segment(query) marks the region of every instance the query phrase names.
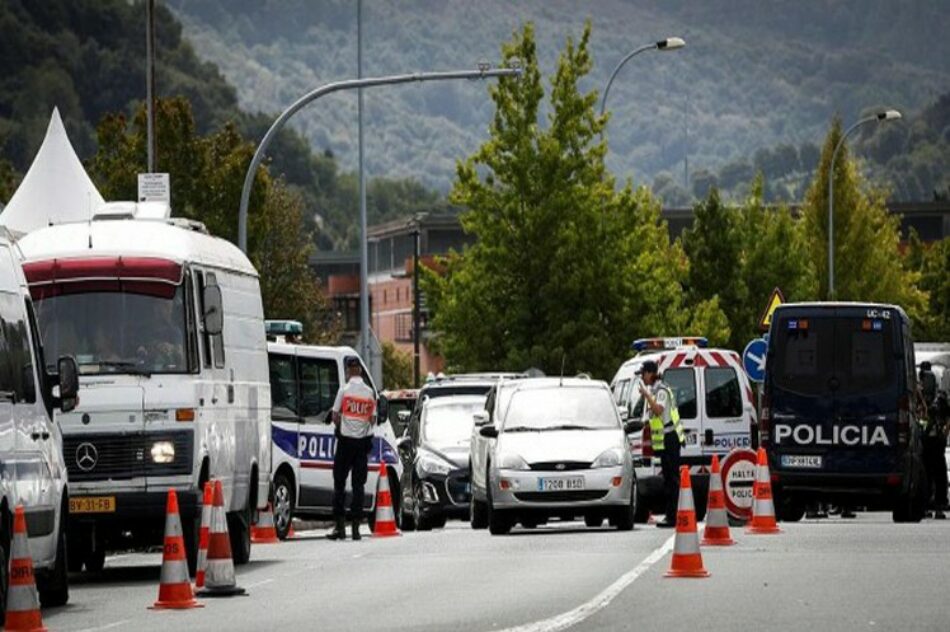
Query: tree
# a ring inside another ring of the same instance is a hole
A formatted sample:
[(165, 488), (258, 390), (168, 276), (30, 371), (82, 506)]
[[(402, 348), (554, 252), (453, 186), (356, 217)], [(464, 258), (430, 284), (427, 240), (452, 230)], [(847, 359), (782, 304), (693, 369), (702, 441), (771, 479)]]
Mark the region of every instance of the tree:
[(906, 264), (909, 269), (919, 274), (921, 289), (929, 295), (928, 311), (917, 318), (914, 329), (914, 337), (919, 340), (945, 341), (950, 339), (950, 272), (950, 237), (928, 245), (922, 242), (913, 230), (908, 241)]
[(10, 162), (0, 159), (0, 204), (5, 204), (9, 202), (19, 183), (19, 175)]
[[(899, 248), (900, 238), (899, 219), (886, 210), (884, 192), (872, 189), (865, 190), (863, 181), (848, 153), (847, 146), (842, 146), (836, 161), (834, 173), (834, 204), (835, 300), (845, 300), (886, 302), (901, 305), (916, 320), (926, 309), (927, 296), (917, 286), (919, 274), (901, 265)], [(818, 295), (829, 299), (828, 274), (828, 175), (833, 151), (842, 136), (841, 119), (835, 118), (824, 144), (816, 175), (806, 195), (802, 210), (810, 258), (815, 263), (819, 281)]]
[(412, 388), (414, 379), (412, 357), (409, 353), (399, 350), (392, 342), (382, 342), (382, 365), (384, 389), (393, 389)]
[[(253, 146), (245, 141), (231, 123), (203, 137), (197, 133), (189, 102), (184, 97), (157, 101), (156, 113), (157, 169), (171, 174), (173, 215), (202, 221), (211, 233), (234, 242), (237, 236), (237, 212), (244, 175), (253, 153)], [(308, 264), (313, 241), (303, 228), (301, 201), (281, 181), (271, 177), (266, 166), (259, 170), (251, 200), (248, 229), (249, 257), (259, 272), (265, 313), (268, 317), (295, 319), (304, 322), (306, 339), (331, 343), (339, 337), (339, 327)], [(139, 108), (130, 123), (122, 114), (107, 115), (98, 127), (99, 149), (89, 164), (90, 174), (106, 199), (135, 199), (137, 192), (137, 173), (144, 169), (146, 158), (146, 122), (144, 108)]]

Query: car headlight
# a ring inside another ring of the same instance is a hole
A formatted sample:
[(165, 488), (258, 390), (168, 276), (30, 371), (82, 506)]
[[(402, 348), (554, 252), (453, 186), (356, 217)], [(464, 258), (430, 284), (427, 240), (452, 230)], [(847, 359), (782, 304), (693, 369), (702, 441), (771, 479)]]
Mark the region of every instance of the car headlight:
[(152, 444), (151, 451), (150, 451), (152, 462), (158, 464), (164, 464), (173, 463), (175, 456), (175, 451), (174, 444), (169, 441), (158, 441)]
[(426, 452), (421, 452), (417, 464), (419, 469), (423, 472), (429, 474), (446, 475), (455, 467), (436, 455)]
[(593, 468), (599, 468), (614, 467), (622, 465), (623, 461), (623, 454), (620, 448), (610, 448), (599, 455), (593, 462), (591, 466)]
[(503, 454), (498, 457), (497, 466), (499, 469), (522, 470), (526, 470), (530, 469), (527, 463), (520, 455), (514, 454)]

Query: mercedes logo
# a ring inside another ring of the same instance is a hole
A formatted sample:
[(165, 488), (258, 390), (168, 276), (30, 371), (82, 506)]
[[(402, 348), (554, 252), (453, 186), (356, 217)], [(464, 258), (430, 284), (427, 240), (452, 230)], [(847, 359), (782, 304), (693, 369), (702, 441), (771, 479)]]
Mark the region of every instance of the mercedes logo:
[(555, 466), (557, 470), (565, 470), (566, 465), (563, 463), (559, 463)]
[(81, 471), (87, 472), (91, 470), (96, 466), (98, 459), (98, 451), (92, 443), (86, 442), (78, 445), (75, 456), (77, 465)]

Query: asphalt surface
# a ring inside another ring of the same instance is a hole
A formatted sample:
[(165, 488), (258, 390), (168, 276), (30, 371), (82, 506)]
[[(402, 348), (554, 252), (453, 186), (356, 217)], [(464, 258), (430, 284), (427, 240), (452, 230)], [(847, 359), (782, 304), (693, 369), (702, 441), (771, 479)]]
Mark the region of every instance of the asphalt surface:
[(672, 532), (644, 525), (632, 533), (587, 529), (582, 523), (556, 524), (499, 538), (454, 522), (444, 530), (344, 543), (324, 541), (321, 532), (301, 533), (299, 539), (276, 545), (255, 545), (250, 564), (238, 569), (238, 583), (248, 590), (248, 596), (203, 601), (205, 608), (182, 611), (152, 611), (147, 608), (157, 597), (160, 566), (159, 554), (132, 554), (110, 557), (102, 574), (73, 576), (70, 605), (43, 611), (44, 621), (51, 630), (211, 630), (313, 629), (330, 630), (498, 630), (515, 627), (522, 632), (549, 630), (824, 630), (950, 630), (950, 521), (892, 525), (888, 514), (862, 514), (854, 521), (832, 519), (783, 525), (783, 535), (753, 537), (734, 527), (735, 547), (703, 549), (704, 563), (713, 576), (707, 579), (666, 579)]

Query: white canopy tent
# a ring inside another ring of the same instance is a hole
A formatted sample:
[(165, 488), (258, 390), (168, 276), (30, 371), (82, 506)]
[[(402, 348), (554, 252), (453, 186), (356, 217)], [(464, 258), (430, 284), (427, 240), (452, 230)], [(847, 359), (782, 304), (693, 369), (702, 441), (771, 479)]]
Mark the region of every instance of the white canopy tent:
[(54, 109), (45, 138), (25, 177), (0, 215), (0, 224), (6, 227), (13, 235), (18, 237), (47, 225), (89, 220), (104, 200), (87, 174), (67, 137), (58, 109)]

